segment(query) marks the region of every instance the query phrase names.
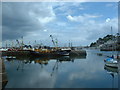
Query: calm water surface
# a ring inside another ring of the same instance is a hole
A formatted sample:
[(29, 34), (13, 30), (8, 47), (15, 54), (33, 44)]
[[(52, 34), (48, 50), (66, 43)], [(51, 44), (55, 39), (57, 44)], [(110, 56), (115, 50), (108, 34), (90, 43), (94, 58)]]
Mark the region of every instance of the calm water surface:
[(87, 56), (82, 57), (61, 57), (56, 59), (42, 58), (20, 58), (12, 60), (4, 60), (6, 68), (6, 70), (8, 78), (8, 82), (6, 86), (6, 88), (118, 88), (118, 75), (117, 70), (112, 68), (112, 69), (108, 67), (107, 66), (105, 70), (104, 63), (104, 59), (108, 58), (106, 56), (110, 54), (112, 52), (101, 52), (105, 55), (100, 56), (96, 54), (100, 52), (101, 51), (93, 50), (87, 50)]

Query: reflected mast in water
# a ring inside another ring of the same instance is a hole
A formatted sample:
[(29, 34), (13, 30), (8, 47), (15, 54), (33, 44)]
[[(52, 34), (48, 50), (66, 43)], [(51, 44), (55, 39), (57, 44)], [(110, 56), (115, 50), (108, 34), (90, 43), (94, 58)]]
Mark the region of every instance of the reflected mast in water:
[(50, 75), (52, 77), (55, 72), (55, 69), (57, 74), (58, 70), (58, 65), (59, 61), (57, 59), (55, 63), (55, 64), (52, 69), (52, 71)]
[[(114, 82), (115, 84), (114, 77), (116, 74), (119, 78), (118, 69), (119, 68), (115, 68), (109, 67), (105, 65), (104, 67), (105, 71), (106, 69), (108, 74), (109, 73), (112, 77), (112, 88), (116, 88), (113, 86), (115, 85)], [(119, 84), (119, 82), (117, 83)], [(119, 85), (117, 86), (119, 87)]]

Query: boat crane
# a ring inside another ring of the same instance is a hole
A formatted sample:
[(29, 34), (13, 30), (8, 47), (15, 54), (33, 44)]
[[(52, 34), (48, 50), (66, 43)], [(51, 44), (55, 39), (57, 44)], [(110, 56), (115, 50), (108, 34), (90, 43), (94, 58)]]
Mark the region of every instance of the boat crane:
[(19, 48), (20, 46), (19, 40), (16, 40), (17, 43), (16, 46), (18, 45)]
[(16, 47), (18, 44), (18, 48), (19, 46), (22, 50), (24, 45), (23, 40), (23, 36), (21, 42), (17, 39), (16, 42), (17, 42)]
[(50, 36), (52, 40), (53, 44), (57, 50), (58, 45), (58, 41), (57, 38), (55, 42), (53, 39), (53, 36), (51, 34)]

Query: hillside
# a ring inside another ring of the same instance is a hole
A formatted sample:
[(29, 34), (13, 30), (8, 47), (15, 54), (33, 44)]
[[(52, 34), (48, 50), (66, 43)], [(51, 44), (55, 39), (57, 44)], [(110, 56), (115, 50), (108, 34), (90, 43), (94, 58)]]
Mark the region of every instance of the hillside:
[(101, 38), (100, 37), (97, 41), (96, 39), (96, 42), (92, 42), (90, 45), (90, 47), (98, 47), (104, 49), (102, 48), (106, 49), (110, 49), (114, 48), (115, 49), (119, 49), (120, 51), (120, 36), (118, 35), (114, 36), (116, 35), (106, 35), (105, 37)]

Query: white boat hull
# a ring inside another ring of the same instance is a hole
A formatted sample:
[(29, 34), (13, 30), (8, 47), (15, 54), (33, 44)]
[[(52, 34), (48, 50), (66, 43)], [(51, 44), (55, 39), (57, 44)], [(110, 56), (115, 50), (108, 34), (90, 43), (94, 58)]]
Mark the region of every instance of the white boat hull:
[(115, 62), (106, 62), (105, 65), (111, 67), (118, 68), (118, 63), (117, 62), (113, 63)]

